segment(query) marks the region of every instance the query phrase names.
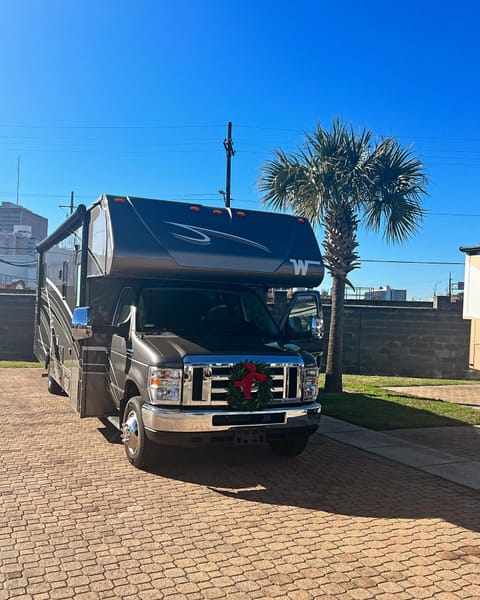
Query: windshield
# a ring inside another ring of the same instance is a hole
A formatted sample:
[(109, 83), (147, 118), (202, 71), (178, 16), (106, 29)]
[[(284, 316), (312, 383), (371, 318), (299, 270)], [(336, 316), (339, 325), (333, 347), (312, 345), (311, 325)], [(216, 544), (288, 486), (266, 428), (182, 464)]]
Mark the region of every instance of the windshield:
[(220, 335), (254, 335), (271, 338), (278, 335), (278, 328), (266, 306), (254, 292), (240, 290), (230, 291), (192, 288), (152, 288), (141, 291), (138, 308), (138, 327), (140, 332), (158, 334), (169, 332), (184, 336), (197, 334)]

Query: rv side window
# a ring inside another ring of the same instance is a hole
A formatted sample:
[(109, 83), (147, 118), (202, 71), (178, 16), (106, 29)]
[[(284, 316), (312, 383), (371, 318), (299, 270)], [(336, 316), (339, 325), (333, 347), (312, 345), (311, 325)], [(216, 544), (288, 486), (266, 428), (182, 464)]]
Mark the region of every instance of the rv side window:
[(113, 321), (113, 326), (118, 326), (128, 318), (130, 314), (130, 306), (134, 303), (135, 297), (135, 292), (133, 288), (125, 288), (121, 293), (116, 309)]
[(80, 306), (81, 298), (80, 300), (81, 290), (81, 264), (77, 264), (76, 267), (76, 306)]

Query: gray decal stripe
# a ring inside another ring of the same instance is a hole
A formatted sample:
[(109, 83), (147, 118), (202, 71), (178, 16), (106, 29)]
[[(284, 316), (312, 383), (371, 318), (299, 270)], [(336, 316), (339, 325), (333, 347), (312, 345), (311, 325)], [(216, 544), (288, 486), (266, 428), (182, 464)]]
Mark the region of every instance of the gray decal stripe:
[(84, 346), (83, 348), (84, 352), (93, 351), (98, 351), (102, 352), (102, 351), (106, 352), (107, 348), (104, 346)]
[[(48, 284), (45, 288), (48, 297), (49, 289), (48, 285), (54, 293), (58, 298), (59, 302), (63, 305), (66, 310), (71, 318), (72, 317), (72, 313), (71, 309), (63, 297), (60, 291), (52, 280), (47, 277), (46, 278), (46, 283)], [(49, 300), (49, 309), (50, 307), (50, 298)]]

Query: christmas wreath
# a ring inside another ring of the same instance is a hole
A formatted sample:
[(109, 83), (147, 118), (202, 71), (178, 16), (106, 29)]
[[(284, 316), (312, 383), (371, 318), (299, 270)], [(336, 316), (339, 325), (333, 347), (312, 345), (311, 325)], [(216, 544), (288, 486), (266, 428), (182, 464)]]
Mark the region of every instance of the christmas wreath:
[(271, 373), (268, 367), (265, 363), (257, 362), (242, 362), (233, 366), (229, 380), (227, 398), (229, 407), (234, 410), (248, 410), (246, 411), (260, 410), (266, 407), (273, 398)]

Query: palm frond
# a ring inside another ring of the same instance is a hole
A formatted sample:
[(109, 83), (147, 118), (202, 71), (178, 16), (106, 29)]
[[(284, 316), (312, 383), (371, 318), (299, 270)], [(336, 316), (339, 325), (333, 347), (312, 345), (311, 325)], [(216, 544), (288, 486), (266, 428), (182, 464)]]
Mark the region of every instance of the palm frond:
[(309, 219), (314, 224), (321, 223), (327, 214), (345, 202), (350, 204), (354, 213), (362, 215), (365, 227), (382, 233), (386, 240), (394, 243), (403, 241), (417, 230), (424, 216), (420, 201), (426, 192), (427, 179), (421, 161), (414, 156), (411, 148), (403, 148), (393, 136), (373, 143), (371, 134), (366, 128), (356, 133), (351, 125), (347, 126), (341, 118), (336, 118), (328, 130), (318, 124), (311, 134), (305, 133), (303, 146), (296, 152), (287, 154), (281, 150), (276, 150), (273, 159), (266, 162), (261, 171), (258, 187), (265, 194), (262, 203), (278, 210), (290, 210)]
[(387, 138), (379, 143), (375, 148), (367, 167), (371, 184), (366, 190), (362, 200), (362, 206), (365, 216), (365, 226), (377, 232), (382, 231), (386, 240), (393, 243), (402, 242), (418, 230), (425, 213), (421, 206), (421, 198), (427, 193), (426, 188), (428, 179), (424, 171), (422, 162), (414, 156), (411, 148), (402, 148), (396, 138)]

